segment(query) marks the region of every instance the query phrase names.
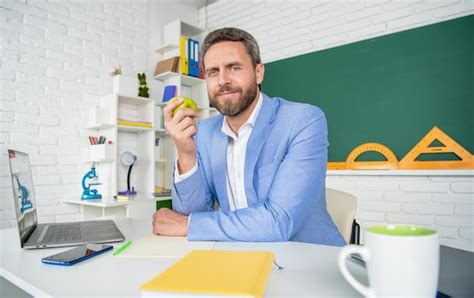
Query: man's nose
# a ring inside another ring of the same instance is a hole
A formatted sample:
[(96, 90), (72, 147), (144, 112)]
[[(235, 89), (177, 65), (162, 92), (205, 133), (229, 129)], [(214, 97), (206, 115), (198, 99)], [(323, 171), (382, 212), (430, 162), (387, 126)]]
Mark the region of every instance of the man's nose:
[(228, 84), (230, 84), (230, 79), (228, 71), (224, 70), (219, 72), (219, 85), (220, 87), (224, 86)]

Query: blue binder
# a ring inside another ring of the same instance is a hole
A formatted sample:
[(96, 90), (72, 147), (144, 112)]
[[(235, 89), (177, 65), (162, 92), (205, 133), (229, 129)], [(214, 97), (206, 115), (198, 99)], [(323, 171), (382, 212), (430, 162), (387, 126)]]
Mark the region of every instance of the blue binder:
[(189, 38), (188, 39), (188, 66), (189, 66), (188, 70), (188, 74), (191, 76), (195, 77), (199, 77), (199, 42), (196, 40)]

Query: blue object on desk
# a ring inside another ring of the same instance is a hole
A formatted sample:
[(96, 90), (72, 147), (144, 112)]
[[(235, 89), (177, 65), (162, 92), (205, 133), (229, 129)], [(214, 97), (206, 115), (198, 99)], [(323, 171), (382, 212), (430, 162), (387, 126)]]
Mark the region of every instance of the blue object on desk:
[(67, 266), (71, 266), (77, 263), (88, 259), (113, 249), (113, 245), (91, 244), (86, 244), (66, 251), (43, 258), (41, 260), (42, 263), (56, 265)]

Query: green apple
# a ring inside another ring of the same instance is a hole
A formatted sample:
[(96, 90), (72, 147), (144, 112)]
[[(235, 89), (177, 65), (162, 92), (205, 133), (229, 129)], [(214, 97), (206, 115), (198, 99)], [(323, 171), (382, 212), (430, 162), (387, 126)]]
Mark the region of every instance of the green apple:
[(172, 98), (171, 98), (168, 103), (169, 104), (173, 102), (182, 98), (183, 99), (184, 99), (183, 103), (177, 106), (172, 112), (172, 116), (174, 117), (175, 113), (178, 111), (182, 109), (191, 109), (195, 111), (198, 111), (198, 107), (196, 103), (191, 98), (182, 96), (176, 96)]

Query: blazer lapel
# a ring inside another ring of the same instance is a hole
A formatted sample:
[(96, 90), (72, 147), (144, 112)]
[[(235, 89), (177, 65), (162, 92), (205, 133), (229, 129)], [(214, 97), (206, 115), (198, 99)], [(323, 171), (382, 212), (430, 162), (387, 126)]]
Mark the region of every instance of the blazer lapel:
[(245, 165), (245, 188), (248, 206), (256, 205), (257, 201), (257, 197), (256, 192), (253, 186), (254, 170), (257, 161), (263, 146), (265, 143), (268, 137), (276, 115), (278, 101), (273, 100), (266, 95), (262, 93), (263, 97), (263, 102), (247, 145)]
[(211, 154), (213, 177), (220, 208), (222, 210), (229, 210), (229, 207), (227, 193), (227, 186), (226, 182), (227, 164), (226, 159), (227, 155), (227, 151), (228, 137), (220, 130), (222, 126), (223, 116), (219, 126), (217, 124), (217, 128), (213, 135), (212, 141)]

